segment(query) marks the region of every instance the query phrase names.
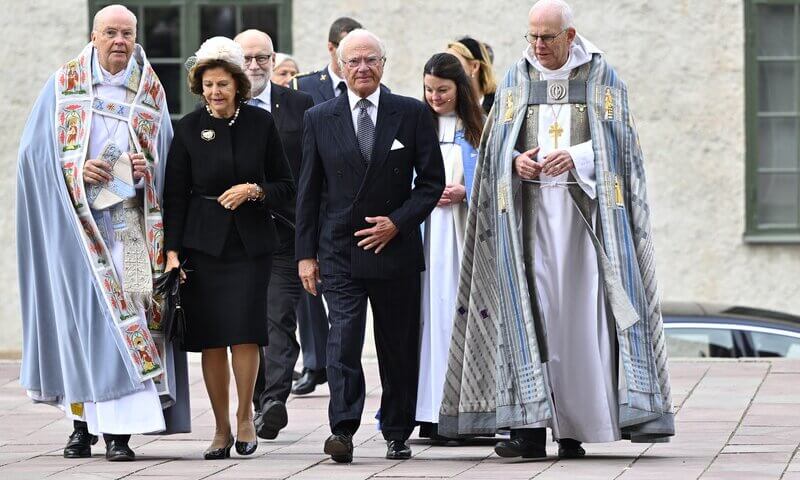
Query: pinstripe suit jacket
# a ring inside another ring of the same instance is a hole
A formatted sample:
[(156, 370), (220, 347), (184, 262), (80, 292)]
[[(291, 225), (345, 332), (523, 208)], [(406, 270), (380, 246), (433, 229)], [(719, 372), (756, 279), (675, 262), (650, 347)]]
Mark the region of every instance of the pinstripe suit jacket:
[[(395, 278), (424, 271), (425, 265), (419, 226), (435, 206), (444, 188), (444, 166), (431, 117), (424, 105), (417, 100), (392, 94), (382, 86), (376, 124), (376, 137), (370, 165), (366, 167), (361, 156), (354, 129), (347, 94), (307, 110), (304, 121), (303, 157), (298, 189), (296, 213), (296, 259), (318, 258), (322, 275), (348, 275), (354, 278)], [(379, 254), (358, 247), (354, 232), (370, 226), (364, 217), (388, 216), (400, 231)], [(323, 192), (326, 199), (323, 206)]]

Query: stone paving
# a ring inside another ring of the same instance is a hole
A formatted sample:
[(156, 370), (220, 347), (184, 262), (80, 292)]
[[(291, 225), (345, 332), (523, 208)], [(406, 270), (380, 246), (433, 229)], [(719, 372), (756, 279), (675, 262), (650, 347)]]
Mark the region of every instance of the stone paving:
[(136, 436), (130, 441), (139, 458), (133, 463), (108, 463), (103, 458), (102, 440), (95, 448), (91, 459), (67, 460), (60, 455), (72, 426), (56, 408), (30, 403), (18, 383), (18, 362), (0, 363), (0, 479), (183, 479), (408, 479), (412, 478), (501, 479), (622, 479), (626, 480), (737, 479), (773, 479), (800, 480), (800, 361), (779, 360), (705, 361), (672, 360), (670, 367), (677, 414), (677, 436), (666, 444), (633, 444), (626, 442), (587, 445), (588, 456), (584, 459), (558, 461), (555, 444), (548, 445), (549, 458), (538, 461), (507, 460), (494, 456), (492, 439), (477, 441), (465, 446), (434, 446), (420, 439), (412, 439), (413, 459), (400, 462), (384, 460), (385, 446), (373, 420), (378, 406), (380, 393), (376, 363), (365, 362), (369, 392), (362, 427), (355, 437), (355, 459), (351, 465), (334, 464), (321, 451), (328, 432), (326, 423), (327, 389), (323, 387), (310, 396), (289, 398), (289, 425), (275, 441), (261, 441), (255, 456), (244, 458), (236, 456), (226, 461), (204, 461), (201, 454), (212, 438), (213, 420), (197, 363), (191, 363), (193, 433), (168, 437)]

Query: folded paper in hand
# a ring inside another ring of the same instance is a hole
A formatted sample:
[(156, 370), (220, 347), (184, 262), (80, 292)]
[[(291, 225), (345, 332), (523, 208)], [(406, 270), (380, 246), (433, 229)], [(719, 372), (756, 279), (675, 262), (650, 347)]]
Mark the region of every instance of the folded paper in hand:
[(108, 141), (102, 150), (97, 160), (107, 162), (111, 167), (112, 180), (105, 184), (93, 185), (88, 185), (86, 190), (89, 203), (93, 210), (103, 210), (115, 205), (135, 195), (135, 191), (131, 161), (129, 155), (121, 150), (114, 142)]

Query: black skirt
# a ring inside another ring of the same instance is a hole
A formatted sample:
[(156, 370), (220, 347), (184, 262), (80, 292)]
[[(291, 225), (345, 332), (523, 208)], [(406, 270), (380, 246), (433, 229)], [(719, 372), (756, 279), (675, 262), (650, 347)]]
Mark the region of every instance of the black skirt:
[(193, 249), (184, 249), (186, 261), (187, 279), (181, 289), (181, 302), (185, 311), (187, 330), (182, 346), (185, 351), (197, 351), (240, 344), (256, 344), (264, 347), (268, 343), (267, 324), (267, 293), (271, 267), (271, 255), (267, 254), (253, 258), (248, 257), (235, 226), (232, 226), (221, 256), (216, 257)]

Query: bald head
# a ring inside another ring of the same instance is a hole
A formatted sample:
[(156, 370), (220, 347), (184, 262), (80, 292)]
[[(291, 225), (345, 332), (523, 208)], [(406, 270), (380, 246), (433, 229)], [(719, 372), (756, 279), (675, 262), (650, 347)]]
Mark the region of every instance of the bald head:
[(262, 31), (254, 29), (249, 29), (238, 34), (234, 39), (242, 48), (245, 58), (245, 72), (251, 83), (251, 96), (256, 97), (261, 94), (268, 85), (274, 65), (274, 49), (272, 40), (269, 35)]
[(273, 43), (271, 37), (265, 32), (255, 29), (248, 29), (238, 34), (233, 40), (241, 45), (245, 43), (249, 44), (252, 43), (262, 43), (264, 47), (269, 47), (269, 51), (273, 49)]
[(137, 19), (134, 13), (124, 6), (116, 4), (107, 6), (99, 10), (95, 15), (93, 21), (93, 31), (101, 31), (106, 24), (113, 23), (126, 22), (132, 24), (135, 30), (137, 23)]
[(529, 12), (529, 18), (535, 17), (541, 21), (552, 22), (559, 22), (561, 30), (573, 27), (573, 12), (571, 7), (563, 0), (538, 0), (532, 7)]
[(540, 0), (530, 9), (528, 25), (529, 32), (527, 36), (534, 54), (542, 66), (551, 70), (559, 69), (567, 62), (572, 44), (576, 35), (576, 31), (572, 24), (572, 11), (568, 4), (562, 0)]
[(94, 23), (91, 38), (93, 44), (96, 49), (100, 65), (107, 71), (113, 74), (125, 69), (135, 48), (137, 21), (136, 17), (132, 12), (122, 5), (110, 5), (98, 11), (94, 18)]

